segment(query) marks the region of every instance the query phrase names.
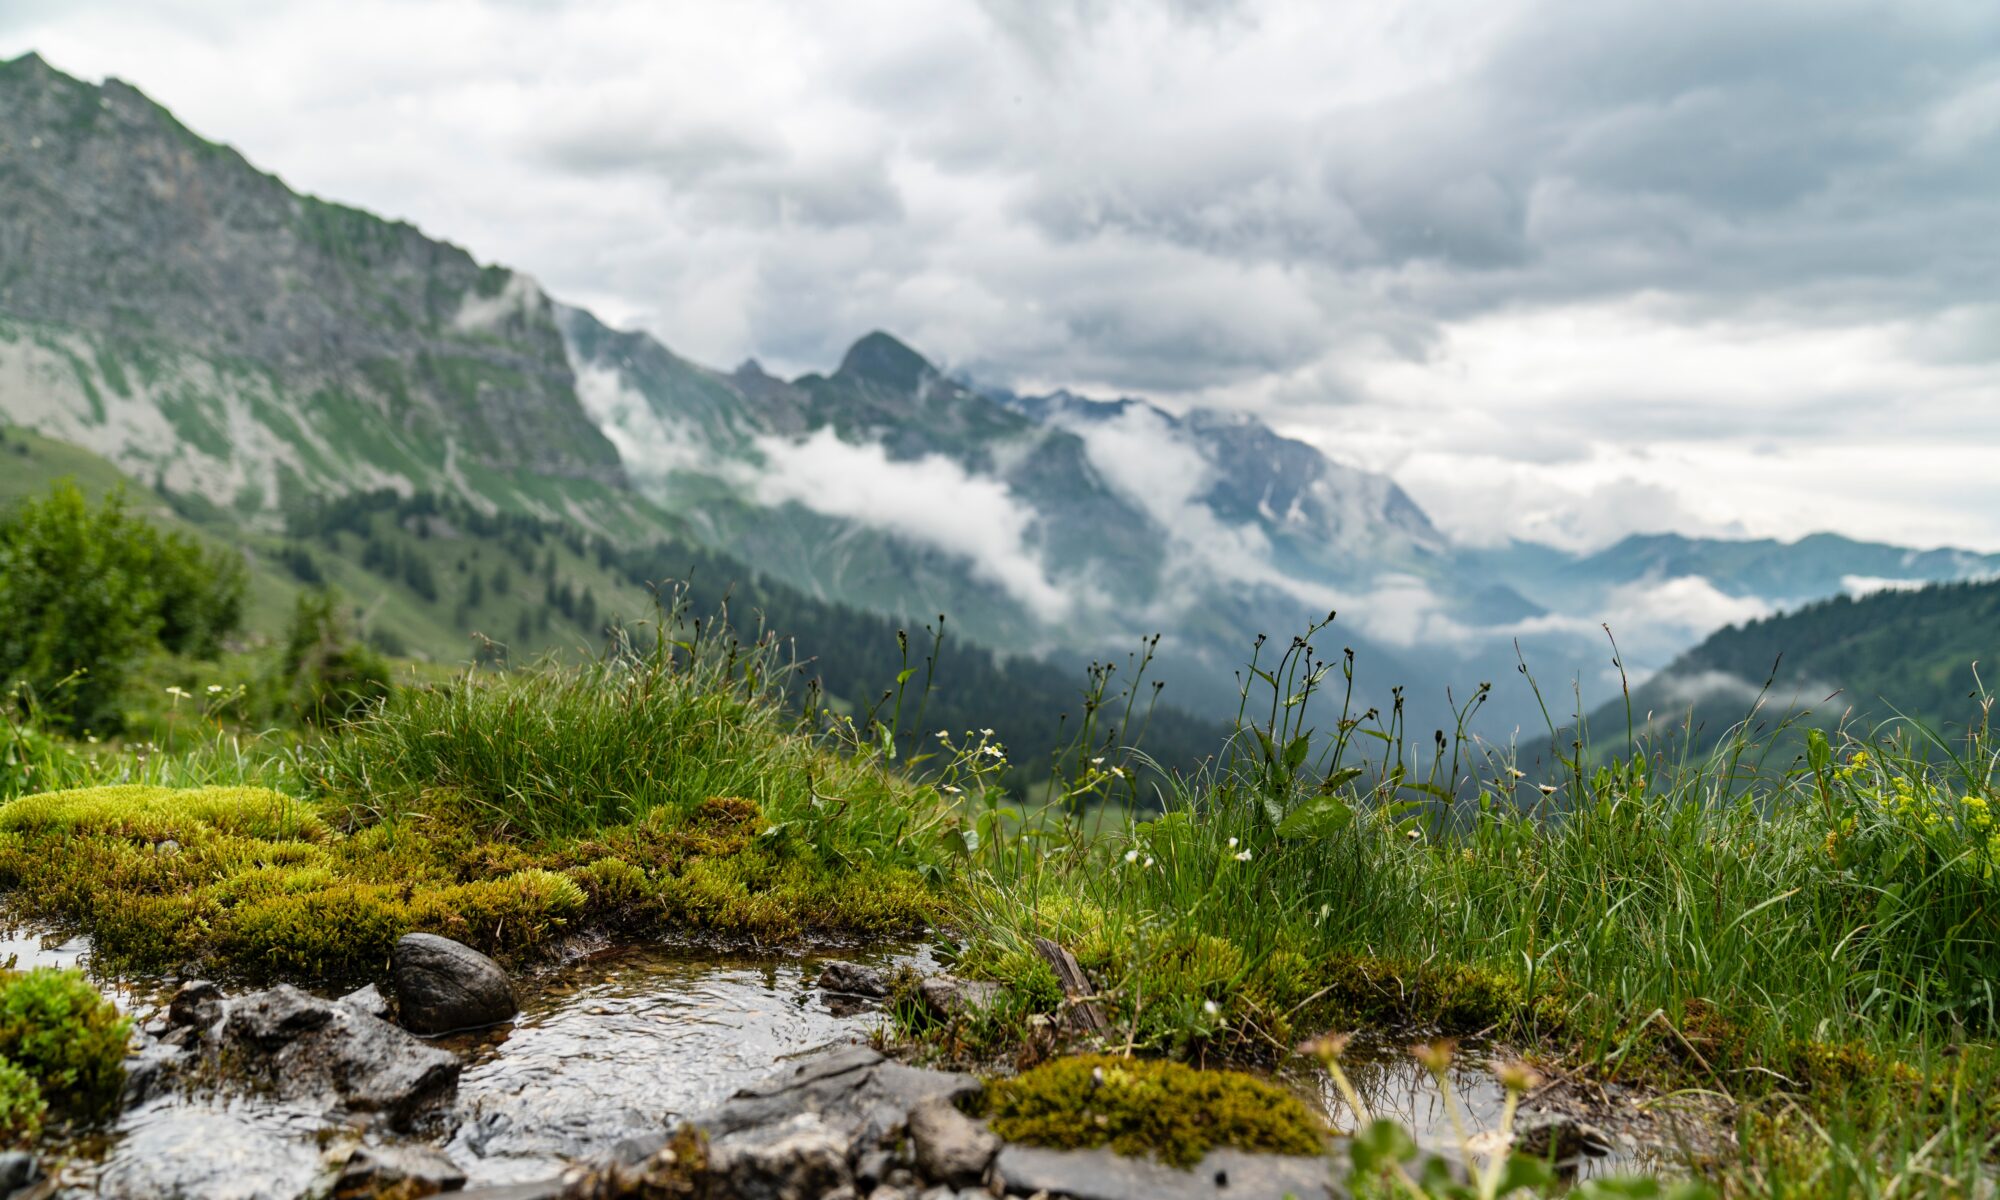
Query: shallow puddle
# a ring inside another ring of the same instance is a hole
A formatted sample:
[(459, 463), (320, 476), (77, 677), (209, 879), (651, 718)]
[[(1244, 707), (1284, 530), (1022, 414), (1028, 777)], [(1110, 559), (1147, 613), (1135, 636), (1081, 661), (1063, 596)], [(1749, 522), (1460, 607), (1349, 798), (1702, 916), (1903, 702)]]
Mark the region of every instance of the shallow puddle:
[[(445, 1150), (478, 1181), (500, 1182), (545, 1177), (563, 1163), (607, 1150), (625, 1137), (662, 1130), (673, 1118), (712, 1105), (786, 1061), (825, 1047), (864, 1039), (882, 1020), (879, 1010), (837, 1012), (814, 985), (821, 959), (691, 956), (666, 950), (629, 949), (588, 958), (541, 982), (544, 987), (510, 1028), (444, 1043), (468, 1055), (456, 1105), (460, 1124)], [(925, 953), (878, 952), (845, 956), (877, 966), (909, 961), (927, 967)]]

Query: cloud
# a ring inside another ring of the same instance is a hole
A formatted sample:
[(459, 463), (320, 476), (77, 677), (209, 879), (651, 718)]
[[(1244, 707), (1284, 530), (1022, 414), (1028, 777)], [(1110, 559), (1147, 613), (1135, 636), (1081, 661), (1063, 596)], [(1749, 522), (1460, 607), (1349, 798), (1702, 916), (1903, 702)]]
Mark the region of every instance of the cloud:
[(998, 585), (1042, 621), (1056, 621), (1068, 614), (1074, 600), (1069, 592), (1050, 579), (1029, 541), (1035, 515), (994, 478), (970, 473), (953, 460), (936, 454), (911, 460), (892, 459), (880, 444), (844, 442), (828, 427), (802, 440), (762, 437), (756, 443), (765, 465), (752, 481), (759, 501), (769, 505), (797, 503), (822, 514), (854, 520), (969, 559), (976, 574)]
[(699, 7), (477, 0), (21, 0), (0, 10), (0, 55), (36, 48), (72, 72), (121, 75), (295, 185), (385, 212), (535, 275), (554, 296), (652, 331), (697, 360), (725, 365), (753, 355), (782, 373), (825, 368), (860, 331), (885, 327), (982, 378), (1251, 411), (1343, 460), (1393, 472), (1454, 531), (1478, 538), (1530, 534), (1583, 544), (1645, 527), (1797, 534), (1829, 525), (1866, 536), (2000, 546), (2000, 502), (1967, 450), (2000, 439), (2000, 330), (1991, 311), (2000, 245), (1991, 235), (2000, 179), (2000, 7), (1978, 3), (1604, 4), (1587, 0), (1381, 5), (1358, 0), (1183, 1), (860, 0), (839, 7), (793, 0)]

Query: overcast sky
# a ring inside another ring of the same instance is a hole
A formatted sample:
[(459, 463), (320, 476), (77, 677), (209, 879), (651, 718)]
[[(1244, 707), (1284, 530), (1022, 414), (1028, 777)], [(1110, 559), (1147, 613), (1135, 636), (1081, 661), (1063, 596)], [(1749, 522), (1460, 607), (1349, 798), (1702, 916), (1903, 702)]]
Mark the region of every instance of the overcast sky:
[(987, 381), (1245, 408), (1342, 459), (1393, 473), (1451, 533), (1477, 540), (1516, 534), (1591, 546), (1636, 529), (1795, 535), (1822, 528), (1916, 543), (2000, 548), (2000, 4), (1562, 0), (1437, 3), (1052, 0), (678, 4), (649, 0), (8, 0), (0, 6), (0, 55), (35, 49), (72, 74), (123, 77), (297, 187), (390, 214), (534, 275), (553, 293), (718, 366), (753, 355), (784, 373), (827, 368), (859, 333), (886, 327), (942, 363)]

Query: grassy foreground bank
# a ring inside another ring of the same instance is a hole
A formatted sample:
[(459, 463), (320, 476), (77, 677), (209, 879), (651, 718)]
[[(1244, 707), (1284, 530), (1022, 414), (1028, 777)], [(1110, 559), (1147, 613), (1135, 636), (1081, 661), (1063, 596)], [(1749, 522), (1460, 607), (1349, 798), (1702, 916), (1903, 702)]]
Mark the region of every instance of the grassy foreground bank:
[[(1911, 734), (1817, 743), (1790, 775), (1739, 776), (1729, 755), (1664, 763), (1634, 755), (1540, 796), (1450, 744), (1428, 765), (1406, 763), (1392, 739), (1314, 705), (1338, 674), (1304, 639), (1268, 670), (1268, 715), (1249, 719), (1210, 771), (1167, 788), (1161, 815), (1119, 827), (1024, 812), (995, 786), (1004, 751), (975, 734), (910, 773), (869, 730), (799, 721), (773, 695), (774, 650), (736, 647), (714, 629), (587, 665), (483, 674), (411, 689), (327, 738), (268, 755), (220, 730), (203, 748), (173, 755), (77, 746), (15, 728), (8, 754), (29, 756), (38, 791), (0, 805), (0, 878), (16, 904), (82, 926), (114, 964), (326, 981), (379, 974), (396, 935), (429, 928), (503, 954), (527, 952), (574, 931), (697, 932), (775, 942), (941, 927), (958, 945), (960, 972), (1007, 982), (1010, 1002), (949, 1032), (977, 1053), (1034, 1052), (1029, 1015), (1060, 1010), (1064, 995), (1031, 939), (1046, 936), (1074, 952), (1091, 977), (1118, 1051), (1212, 1062), (1269, 1062), (1328, 1032), (1478, 1035), (1587, 1076), (1722, 1093), (1738, 1101), (1738, 1153), (1696, 1167), (1739, 1195), (1977, 1195), (1999, 1146), (2000, 892), (1990, 744), (1932, 745)], [(1125, 767), (1114, 751), (1050, 790), (1069, 800), (1116, 788)]]

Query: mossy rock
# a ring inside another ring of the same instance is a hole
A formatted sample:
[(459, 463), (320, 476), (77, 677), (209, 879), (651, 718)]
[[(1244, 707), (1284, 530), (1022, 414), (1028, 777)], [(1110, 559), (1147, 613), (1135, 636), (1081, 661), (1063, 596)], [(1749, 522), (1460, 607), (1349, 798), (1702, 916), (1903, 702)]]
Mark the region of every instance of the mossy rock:
[(1150, 1155), (1177, 1166), (1190, 1167), (1219, 1145), (1254, 1152), (1313, 1155), (1323, 1152), (1325, 1127), (1302, 1102), (1281, 1088), (1243, 1072), (1198, 1069), (1177, 1063), (1104, 1056), (1083, 1056), (1056, 1060), (1009, 1078), (989, 1080), (983, 1100), (993, 1131), (1010, 1141), (1062, 1149), (1079, 1149), (1107, 1145), (1128, 1157)]

